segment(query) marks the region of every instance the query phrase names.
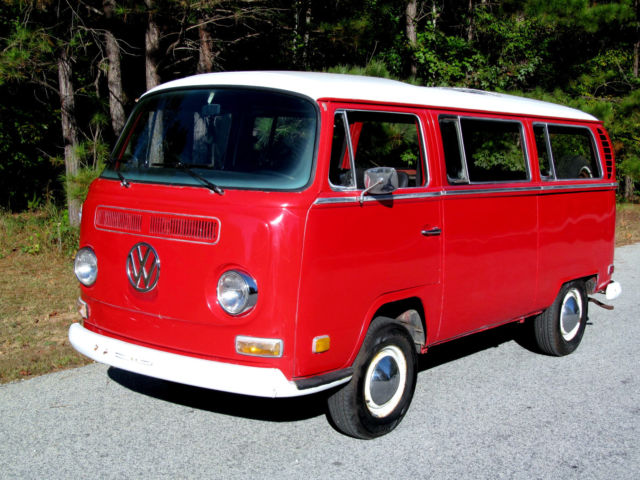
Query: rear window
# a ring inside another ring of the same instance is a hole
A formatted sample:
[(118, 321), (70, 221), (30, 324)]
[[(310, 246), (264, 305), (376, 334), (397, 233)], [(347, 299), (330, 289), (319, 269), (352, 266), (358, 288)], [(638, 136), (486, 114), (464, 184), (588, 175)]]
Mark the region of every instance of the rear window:
[(600, 168), (594, 140), (590, 130), (586, 127), (542, 124), (534, 124), (534, 131), (541, 174), (544, 180), (564, 179), (600, 178), (602, 174)]
[(515, 121), (508, 121), (445, 116), (441, 116), (439, 121), (448, 180), (450, 184), (482, 183), (507, 182), (528, 180), (529, 176), (527, 166), (522, 123)]

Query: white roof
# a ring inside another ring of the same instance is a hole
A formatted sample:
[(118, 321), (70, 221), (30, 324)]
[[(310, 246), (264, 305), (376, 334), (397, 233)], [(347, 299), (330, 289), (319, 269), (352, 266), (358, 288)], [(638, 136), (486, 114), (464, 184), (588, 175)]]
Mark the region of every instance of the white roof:
[(555, 104), (521, 97), (469, 89), (430, 87), (420, 87), (393, 80), (373, 77), (323, 73), (280, 71), (251, 71), (247, 72), (225, 72), (196, 75), (173, 81), (155, 87), (145, 94), (171, 88), (213, 86), (240, 86), (270, 88), (289, 91), (304, 95), (314, 100), (327, 99), (338, 99), (380, 102), (482, 111), (593, 121), (598, 120), (591, 115), (579, 110)]

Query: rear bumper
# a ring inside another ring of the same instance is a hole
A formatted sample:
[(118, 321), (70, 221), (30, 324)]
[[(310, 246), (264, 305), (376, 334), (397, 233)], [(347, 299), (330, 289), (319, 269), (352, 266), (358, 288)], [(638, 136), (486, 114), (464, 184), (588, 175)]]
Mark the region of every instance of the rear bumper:
[(621, 285), (617, 282), (615, 281), (611, 281), (607, 286), (605, 290), (605, 293), (607, 300), (611, 300), (615, 299), (619, 297), (622, 291)]
[(93, 360), (125, 370), (153, 377), (194, 386), (234, 393), (264, 397), (289, 397), (305, 395), (328, 389), (349, 381), (350, 376), (310, 388), (299, 389), (294, 381), (289, 381), (279, 369), (239, 365), (213, 361), (166, 352), (136, 345), (92, 332), (75, 322), (69, 329), (69, 339), (74, 348), (79, 352)]

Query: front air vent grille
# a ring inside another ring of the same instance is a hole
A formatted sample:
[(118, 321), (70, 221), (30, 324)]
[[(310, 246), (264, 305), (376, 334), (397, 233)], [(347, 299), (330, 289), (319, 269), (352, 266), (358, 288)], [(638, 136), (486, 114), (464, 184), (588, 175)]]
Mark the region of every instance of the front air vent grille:
[(612, 178), (613, 172), (614, 160), (612, 150), (610, 143), (606, 135), (603, 130), (599, 128), (598, 133), (603, 147), (606, 173), (606, 177), (610, 179)]
[(100, 207), (98, 207), (96, 211), (95, 224), (97, 228), (110, 229), (127, 232), (138, 233), (141, 231), (142, 223), (142, 214), (135, 212), (117, 209), (111, 209)]
[(140, 210), (133, 210), (116, 207), (99, 206), (96, 210), (95, 217), (95, 225), (97, 229), (114, 232), (135, 234), (143, 236), (190, 242), (214, 244), (218, 242), (220, 230), (220, 221), (214, 217), (193, 216)]
[(217, 239), (218, 231), (218, 223), (217, 219), (203, 218), (195, 218), (169, 215), (155, 214), (150, 219), (150, 223), (149, 232), (151, 235), (189, 240), (196, 240), (210, 243), (214, 243)]

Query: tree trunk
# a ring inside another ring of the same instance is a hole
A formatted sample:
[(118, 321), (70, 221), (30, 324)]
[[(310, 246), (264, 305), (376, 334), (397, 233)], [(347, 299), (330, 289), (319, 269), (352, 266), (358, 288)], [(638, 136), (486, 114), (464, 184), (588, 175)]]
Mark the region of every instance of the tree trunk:
[[(75, 122), (75, 109), (74, 94), (72, 80), (72, 68), (70, 59), (67, 51), (63, 49), (58, 59), (59, 92), (61, 104), (61, 120), (64, 143), (64, 155), (66, 179), (67, 186), (69, 184), (71, 177), (77, 175), (79, 166), (79, 159), (77, 155), (78, 137), (77, 126)], [(67, 190), (67, 199), (69, 215), (69, 221), (72, 226), (78, 226), (80, 222), (79, 214), (80, 212), (80, 200), (70, 197)]]
[[(409, 0), (406, 7), (406, 33), (408, 42), (412, 50), (417, 46), (417, 31), (416, 27), (417, 5), (417, 0)], [(412, 76), (417, 76), (417, 65), (414, 54), (411, 57), (411, 72)]]
[(306, 68), (308, 62), (308, 51), (310, 39), (310, 28), (312, 17), (311, 2), (308, 0), (295, 1), (294, 10), (293, 48), (293, 65)]
[(154, 0), (145, 0), (145, 3), (149, 11), (148, 14), (148, 18), (147, 29), (145, 35), (145, 59), (146, 85), (147, 89), (151, 89), (160, 83), (160, 78), (158, 73), (159, 43), (159, 30), (154, 17), (153, 9), (155, 8), (155, 4)]
[(213, 52), (213, 39), (206, 26), (201, 24), (198, 28), (199, 36), (199, 53), (197, 69), (197, 73), (205, 73), (213, 71), (214, 60), (215, 56)]
[(309, 53), (310, 35), (312, 16), (311, 1), (306, 2), (305, 17), (305, 26), (303, 38), (303, 48), (302, 57), (303, 67), (306, 69), (309, 63)]
[(103, 9), (107, 24), (105, 31), (105, 46), (108, 63), (108, 67), (107, 78), (109, 94), (109, 104), (112, 128), (116, 136), (119, 134), (123, 127), (125, 122), (124, 99), (122, 83), (120, 51), (117, 40), (111, 28), (112, 19), (115, 6), (115, 0), (105, 0), (103, 3)]
[(638, 78), (639, 73), (639, 69), (640, 43), (640, 0), (634, 0), (634, 7), (636, 15), (636, 26), (635, 31), (636, 37), (636, 41), (633, 48), (633, 69), (634, 77)]
[(623, 195), (624, 199), (628, 202), (632, 202), (634, 198), (634, 182), (632, 177), (625, 174), (624, 179), (624, 185), (623, 190), (624, 188)]
[(474, 35), (475, 22), (474, 21), (474, 11), (473, 0), (469, 0), (468, 5), (468, 11), (469, 21), (467, 31), (467, 40), (470, 44), (472, 42)]
[(123, 94), (121, 71), (120, 52), (116, 38), (111, 31), (105, 31), (105, 43), (108, 61), (108, 70), (107, 75), (109, 95), (109, 103), (112, 127), (116, 137), (123, 128), (125, 121), (124, 99)]

